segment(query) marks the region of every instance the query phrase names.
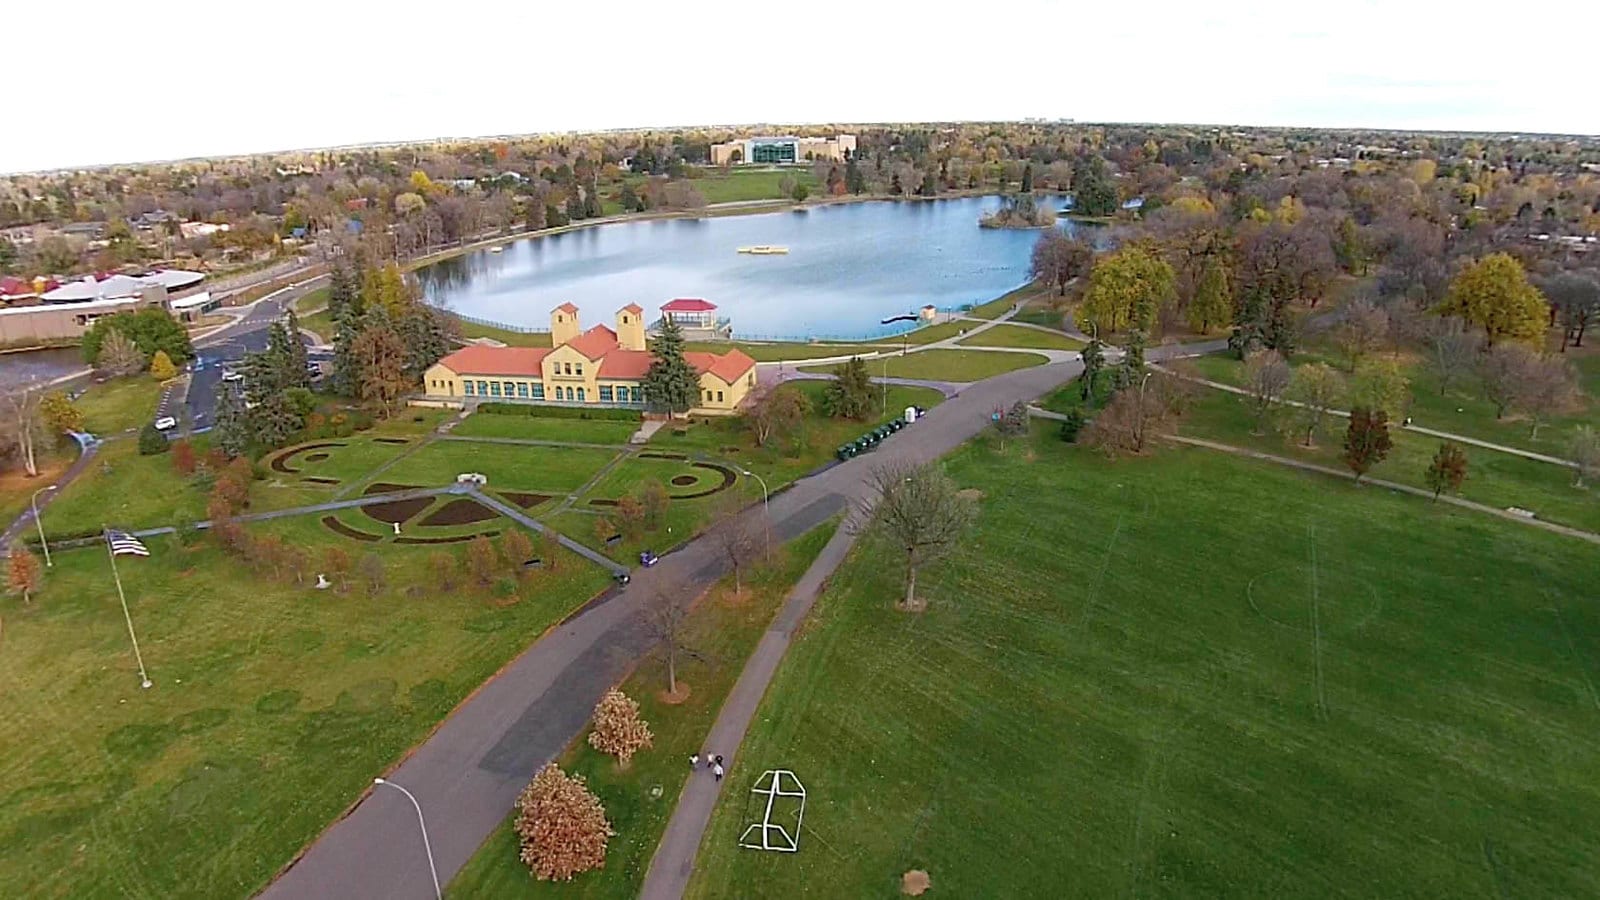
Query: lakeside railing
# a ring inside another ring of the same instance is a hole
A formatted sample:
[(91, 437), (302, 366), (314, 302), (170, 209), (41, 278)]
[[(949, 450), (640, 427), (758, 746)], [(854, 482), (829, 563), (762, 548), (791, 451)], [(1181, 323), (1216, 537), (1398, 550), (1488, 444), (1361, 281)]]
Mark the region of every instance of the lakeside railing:
[[(865, 342), (895, 339), (929, 326), (919, 322), (916, 327), (865, 333), (847, 334), (814, 332), (805, 334), (761, 334), (734, 330), (731, 340), (757, 342), (814, 343), (842, 343)], [(547, 334), (551, 331), (548, 327), (525, 326), (472, 316), (446, 309), (447, 313), (464, 322), (519, 334)], [(969, 305), (958, 309), (939, 310), (942, 313), (959, 313), (971, 309)], [(718, 319), (718, 329), (731, 326), (731, 319)], [(659, 327), (659, 318), (650, 328)]]

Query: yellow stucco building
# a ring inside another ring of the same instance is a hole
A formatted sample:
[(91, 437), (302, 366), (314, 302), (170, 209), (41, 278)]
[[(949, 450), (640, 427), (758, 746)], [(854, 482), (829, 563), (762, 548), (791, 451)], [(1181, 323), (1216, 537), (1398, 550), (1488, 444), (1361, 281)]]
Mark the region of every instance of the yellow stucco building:
[[(642, 384), (653, 358), (647, 349), (643, 309), (632, 303), (616, 312), (616, 328), (597, 325), (585, 331), (580, 329), (578, 309), (568, 302), (551, 311), (551, 348), (467, 346), (443, 358), (424, 374), (424, 395), (427, 400), (460, 403), (485, 401), (644, 407)], [(684, 357), (700, 378), (700, 398), (690, 414), (731, 414), (756, 385), (756, 361), (736, 348), (725, 353), (685, 352)]]

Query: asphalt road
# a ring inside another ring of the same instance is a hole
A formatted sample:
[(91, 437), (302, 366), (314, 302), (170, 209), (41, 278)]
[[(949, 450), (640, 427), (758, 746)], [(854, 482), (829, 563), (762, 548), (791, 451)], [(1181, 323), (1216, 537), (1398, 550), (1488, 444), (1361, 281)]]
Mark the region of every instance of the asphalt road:
[[(196, 358), (190, 364), (190, 382), (184, 410), (192, 431), (203, 430), (212, 426), (224, 370), (242, 361), (246, 353), (265, 350), (268, 340), (268, 326), (282, 317), (292, 302), (314, 289), (322, 279), (312, 279), (299, 283), (268, 299), (261, 300), (237, 321), (196, 342)], [(312, 351), (307, 355), (314, 361), (327, 359), (329, 354)], [(302, 335), (302, 340), (310, 347), (310, 340)]]

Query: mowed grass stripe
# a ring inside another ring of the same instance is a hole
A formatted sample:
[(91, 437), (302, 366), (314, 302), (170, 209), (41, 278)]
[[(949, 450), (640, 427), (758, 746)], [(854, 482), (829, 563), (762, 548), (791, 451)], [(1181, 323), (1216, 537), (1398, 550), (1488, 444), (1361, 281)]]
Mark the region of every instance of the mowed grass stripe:
[[(982, 527), (957, 555), (925, 574), (930, 611), (915, 617), (893, 611), (901, 575), (878, 547), (862, 545), (839, 573), (769, 690), (704, 844), (691, 896), (856, 896), (886, 893), (906, 868), (928, 868), (936, 888), (953, 896), (1260, 895), (1425, 896), (1490, 891), (1482, 846), (1491, 837), (1504, 891), (1519, 895), (1592, 896), (1600, 887), (1600, 870), (1581, 838), (1600, 818), (1600, 766), (1590, 748), (1596, 711), (1550, 607), (1559, 598), (1576, 647), (1592, 658), (1600, 644), (1600, 615), (1577, 600), (1591, 593), (1592, 549), (1581, 543), (1417, 501), (1191, 450), (1115, 465), (1048, 439), (1034, 445), (1036, 463), (967, 448), (949, 463), (958, 480), (984, 491)], [(743, 823), (742, 794), (765, 767), (793, 767), (810, 790), (801, 853), (782, 859), (733, 847)], [(1314, 522), (1325, 719), (1317, 708), (1306, 522)], [(1117, 517), (1125, 519), (1091, 618), (1081, 619)], [(1253, 610), (1246, 593), (1252, 579), (1282, 570), (1273, 592)]]

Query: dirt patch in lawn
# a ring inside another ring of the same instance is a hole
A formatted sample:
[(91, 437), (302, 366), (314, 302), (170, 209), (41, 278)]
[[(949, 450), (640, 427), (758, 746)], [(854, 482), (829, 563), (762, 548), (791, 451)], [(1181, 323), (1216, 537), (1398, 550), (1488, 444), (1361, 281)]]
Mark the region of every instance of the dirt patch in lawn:
[(364, 542), (376, 542), (381, 540), (381, 536), (365, 533), (350, 527), (332, 515), (322, 517), (321, 522), (324, 526), (338, 534), (353, 540)]
[(498, 491), (500, 496), (522, 509), (527, 509), (537, 506), (546, 501), (553, 499), (553, 495), (508, 491)]
[(696, 476), (686, 474), (675, 476), (671, 480), (671, 484), (678, 486), (686, 486), (696, 484), (699, 480)]
[(591, 506), (604, 507), (616, 507), (620, 505), (620, 501), (613, 499), (592, 499), (588, 501)]
[(329, 454), (321, 452), (305, 455), (305, 461), (310, 462), (319, 462), (327, 460), (329, 458)]
[(679, 705), (686, 701), (691, 695), (691, 688), (686, 682), (679, 680), (676, 691), (661, 690), (657, 692), (656, 697), (663, 703), (667, 705)]
[(395, 538), (394, 543), (401, 544), (428, 545), (457, 543), (470, 541), (480, 536), (487, 538), (495, 538), (501, 533), (497, 530), (491, 530), (478, 535), (461, 535), (434, 537), (401, 537)]
[(639, 458), (657, 459), (683, 461), (688, 459), (687, 455), (678, 453), (662, 452), (642, 452), (638, 454)]
[(931, 886), (931, 878), (925, 870), (910, 870), (903, 874), (901, 888), (903, 894), (911, 896), (919, 896), (926, 892)]
[(341, 483), (339, 479), (313, 476), (305, 476), (301, 479), (306, 482), (324, 485), (336, 485)]
[[(343, 447), (347, 445), (339, 442), (323, 442), (303, 445), (285, 451), (272, 458), (269, 463), (269, 467), (274, 471), (286, 474), (299, 474), (300, 470), (289, 466), (288, 461), (301, 454), (308, 454), (313, 451)], [(321, 456), (326, 459), (326, 453)]]
[(362, 511), (371, 518), (382, 523), (391, 525), (408, 521), (429, 507), (434, 501), (434, 497), (415, 497), (405, 499), (382, 502), (361, 507)]
[[(719, 464), (703, 462), (692, 462), (689, 466), (697, 468), (707, 469), (720, 474), (722, 479), (720, 483), (704, 489), (680, 494), (674, 494), (670, 495), (672, 499), (695, 499), (719, 493), (733, 486), (737, 476), (733, 470)], [(678, 483), (675, 477), (672, 482)]]
[(956, 495), (965, 500), (976, 502), (982, 500), (984, 496), (984, 492), (978, 489), (972, 488), (959, 490)]
[(498, 518), (499, 514), (471, 498), (461, 497), (453, 500), (436, 510), (418, 524), (425, 526), (447, 526), (471, 524)]
[(382, 482), (377, 482), (366, 487), (363, 492), (363, 496), (370, 496), (376, 494), (399, 492), (418, 489), (419, 486)]
[(410, 443), (409, 439), (388, 437), (373, 438), (374, 442), (386, 444), (399, 445), (404, 445)]

